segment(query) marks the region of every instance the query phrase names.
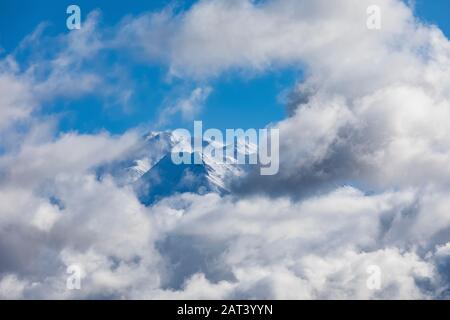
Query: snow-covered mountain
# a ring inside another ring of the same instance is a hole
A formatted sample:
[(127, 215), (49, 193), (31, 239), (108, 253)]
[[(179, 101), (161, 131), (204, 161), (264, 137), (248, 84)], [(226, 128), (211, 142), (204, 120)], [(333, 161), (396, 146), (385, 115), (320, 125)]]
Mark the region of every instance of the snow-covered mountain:
[[(191, 141), (187, 141), (185, 137), (177, 135), (171, 132), (156, 132), (147, 135), (123, 157), (98, 169), (98, 175), (102, 176), (107, 174), (112, 175), (119, 185), (132, 185), (143, 204), (148, 205), (164, 197), (179, 193), (189, 192), (202, 194), (210, 192), (228, 193), (231, 180), (244, 175), (248, 167), (244, 165), (237, 164), (237, 154), (247, 155), (257, 151), (257, 146), (237, 140), (234, 149), (235, 157), (226, 157), (226, 161), (219, 161), (207, 154), (201, 154), (202, 160), (200, 164), (175, 164), (172, 160), (172, 152), (188, 152), (193, 158), (193, 153)], [(222, 148), (225, 154), (226, 146), (213, 141), (203, 141), (203, 147), (213, 144), (215, 148)]]

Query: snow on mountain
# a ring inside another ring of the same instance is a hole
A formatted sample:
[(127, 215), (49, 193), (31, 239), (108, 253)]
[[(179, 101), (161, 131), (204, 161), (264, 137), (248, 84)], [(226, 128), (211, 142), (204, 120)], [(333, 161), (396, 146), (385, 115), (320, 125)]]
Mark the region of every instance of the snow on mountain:
[(173, 145), (171, 132), (153, 132), (142, 137), (142, 139), (123, 156), (115, 161), (107, 164), (97, 169), (97, 174), (101, 176), (108, 174), (114, 177), (118, 185), (128, 185), (137, 181), (168, 153), (171, 152)]
[(225, 150), (228, 146), (212, 141), (203, 141), (203, 148), (211, 144), (218, 149), (223, 149), (226, 161), (219, 161), (207, 154), (201, 154), (203, 161), (199, 164), (175, 164), (172, 160), (172, 152), (188, 152), (193, 158), (192, 141), (187, 141), (185, 137), (169, 132), (155, 132), (147, 135), (122, 158), (98, 169), (99, 176), (107, 174), (112, 175), (119, 185), (132, 185), (142, 203), (148, 205), (164, 197), (179, 193), (190, 192), (202, 194), (210, 192), (229, 193), (228, 186), (231, 180), (244, 175), (247, 169), (245, 165), (239, 165), (236, 160), (238, 154), (248, 154), (257, 152), (257, 146), (237, 140), (234, 147), (234, 157), (227, 156)]

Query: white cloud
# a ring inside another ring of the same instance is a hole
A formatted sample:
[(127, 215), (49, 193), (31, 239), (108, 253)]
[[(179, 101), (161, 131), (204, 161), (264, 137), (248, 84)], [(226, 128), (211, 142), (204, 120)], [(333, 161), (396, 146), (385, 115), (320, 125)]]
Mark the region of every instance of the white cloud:
[[(212, 0), (198, 2), (188, 11), (175, 16), (168, 10), (156, 15), (152, 14), (142, 16), (136, 19), (125, 21), (120, 34), (123, 39), (132, 37), (136, 47), (142, 48), (149, 58), (159, 57), (168, 61), (173, 72), (180, 75), (214, 75), (231, 68), (255, 69), (259, 70), (279, 64), (305, 63), (316, 71), (331, 71), (337, 74), (327, 73), (329, 77), (338, 76), (342, 81), (342, 74), (335, 71), (346, 72), (351, 68), (353, 76), (370, 75), (369, 71), (378, 72), (380, 65), (386, 63), (383, 58), (387, 55), (396, 59), (396, 53), (388, 51), (389, 42), (396, 40), (403, 45), (415, 45), (418, 35), (414, 33), (416, 27), (410, 9), (400, 1), (386, 0), (330, 3), (329, 1), (269, 1), (258, 4), (252, 1), (231, 1)], [(366, 26), (366, 7), (375, 3), (383, 9), (383, 31), (378, 33), (369, 32)], [(415, 37), (404, 43), (399, 41), (410, 35)], [(348, 54), (348, 46), (352, 47), (351, 60)], [(355, 64), (364, 68), (355, 71)], [(165, 41), (157, 41), (164, 36)], [(155, 54), (156, 43), (158, 50)]]
[(114, 159), (117, 156), (125, 152), (136, 143), (138, 137), (137, 132), (130, 132), (118, 137), (112, 137), (106, 133), (102, 133), (95, 135), (80, 135), (73, 133), (68, 133), (63, 135), (56, 140), (36, 143), (24, 143), (18, 151), (7, 154), (0, 158), (0, 172), (4, 178), (3, 183), (11, 183), (11, 185), (23, 185), (34, 186), (41, 183), (47, 179), (51, 179), (60, 175), (82, 173), (96, 166)]
[(203, 105), (211, 93), (212, 92), (212, 88), (208, 86), (204, 87), (198, 87), (192, 90), (187, 97), (183, 97), (178, 99), (170, 104), (164, 108), (159, 116), (158, 125), (162, 126), (162, 125), (166, 124), (172, 120), (174, 116), (180, 115), (182, 120), (187, 121), (192, 121), (199, 114), (203, 107)]
[(0, 130), (3, 130), (14, 125), (18, 121), (23, 120), (28, 118), (31, 112), (36, 105), (36, 103), (29, 91), (30, 89), (29, 85), (25, 83), (13, 75), (9, 74), (2, 74), (0, 71)]
[[(436, 293), (441, 285), (431, 258), (425, 259), (403, 247), (384, 247), (384, 231), (381, 220), (407, 208), (415, 199), (413, 194), (393, 193), (367, 197), (355, 189), (345, 188), (330, 194), (296, 203), (285, 200), (270, 200), (262, 198), (235, 201), (214, 195), (200, 196), (187, 194), (164, 200), (150, 210), (157, 220), (157, 225), (166, 227), (165, 234), (175, 237), (178, 243), (190, 243), (179, 248), (186, 255), (196, 256), (198, 269), (192, 269), (192, 275), (187, 274), (179, 290), (170, 289), (163, 292), (146, 292), (145, 297), (186, 298), (198, 298), (205, 297), (226, 298), (329, 299), (333, 298), (344, 299), (353, 298), (372, 299), (381, 298), (397, 299), (434, 297), (426, 288), (434, 288)], [(366, 284), (368, 277), (367, 268), (372, 265), (380, 266), (382, 274), (380, 290), (370, 290)], [(174, 263), (177, 256), (177, 248), (166, 244), (161, 254)], [(221, 271), (215, 270), (218, 265)]]
[(1, 279), (0, 284), (0, 298), (3, 299), (18, 299), (23, 298), (22, 293), (26, 285), (24, 282), (19, 280), (16, 276), (12, 275), (6, 275)]

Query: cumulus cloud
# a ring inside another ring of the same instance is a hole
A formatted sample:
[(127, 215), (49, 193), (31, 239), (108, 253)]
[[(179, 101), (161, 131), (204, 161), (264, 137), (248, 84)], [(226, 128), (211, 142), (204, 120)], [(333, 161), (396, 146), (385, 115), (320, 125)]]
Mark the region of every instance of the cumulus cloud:
[[(411, 216), (419, 195), (412, 191), (392, 192), (376, 195), (366, 195), (354, 188), (344, 187), (330, 193), (300, 201), (293, 202), (287, 198), (275, 200), (262, 197), (237, 200), (212, 194), (203, 196), (186, 194), (166, 199), (149, 209), (155, 220), (155, 224), (162, 228), (164, 236), (157, 243), (165, 260), (174, 268), (170, 282), (164, 281), (165, 290), (147, 290), (137, 294), (150, 298), (229, 298), (326, 299), (336, 298), (389, 299), (437, 298), (446, 287), (445, 276), (446, 246), (431, 247), (424, 253), (416, 247), (422, 243), (432, 244), (429, 240), (430, 234), (418, 236), (418, 231), (424, 224), (414, 220), (418, 217), (427, 217), (430, 211), (425, 204)], [(381, 290), (370, 290), (367, 286), (368, 268), (374, 265), (381, 269)], [(392, 231), (398, 227), (402, 228), (412, 223), (418, 228), (405, 233)]]
[[(42, 229), (35, 219), (41, 211), (16, 214), (22, 221), (7, 220), (1, 224), (4, 237), (2, 252), (3, 291), (11, 293), (7, 296), (67, 298), (71, 297), (140, 298), (302, 298), (417, 298), (432, 297), (427, 288), (440, 288), (432, 257), (422, 258), (410, 250), (385, 247), (377, 239), (383, 230), (380, 221), (381, 216), (393, 214), (410, 205), (414, 198), (412, 194), (395, 193), (367, 196), (352, 188), (345, 188), (317, 198), (294, 203), (287, 199), (271, 200), (263, 198), (237, 200), (213, 194), (199, 195), (185, 194), (165, 199), (153, 207), (146, 208), (139, 203), (131, 190), (116, 187), (110, 180), (101, 182), (91, 176), (62, 178), (56, 181), (59, 206), (52, 205), (57, 217), (50, 226)], [(82, 291), (70, 291), (65, 288), (66, 266), (73, 264), (83, 266)], [(382, 291), (371, 291), (366, 287), (367, 267), (375, 264), (382, 269)], [(445, 255), (445, 249), (439, 249), (438, 257)]]
[[(133, 43), (140, 48), (148, 59), (160, 58), (168, 62), (172, 72), (179, 75), (210, 76), (234, 68), (262, 70), (278, 64), (307, 63), (322, 71), (344, 72), (356, 64), (364, 68), (353, 70), (349, 77), (365, 74), (369, 71), (376, 72), (378, 64), (385, 64), (384, 56), (391, 53), (378, 44), (394, 45), (391, 41), (402, 40), (406, 34), (419, 35), (414, 33), (416, 26), (410, 9), (401, 1), (387, 0), (351, 2), (303, 1), (268, 1), (260, 3), (246, 1), (201, 1), (193, 5), (189, 11), (176, 14), (169, 10), (156, 14), (144, 15), (136, 19), (125, 21), (119, 33), (119, 39), (134, 38)], [(370, 3), (379, 5), (383, 11), (383, 32), (371, 33), (366, 26), (366, 9)], [(406, 45), (412, 45), (416, 39), (406, 41)], [(351, 59), (348, 53), (349, 45), (352, 49)], [(390, 55), (390, 59), (402, 58), (395, 55)]]
[(33, 97), (29, 92), (29, 86), (25, 83), (19, 80), (13, 75), (0, 73), (0, 130), (10, 127), (14, 123), (27, 118), (35, 106), (35, 102), (33, 101)]
[(82, 173), (96, 166), (109, 161), (122, 154), (134, 145), (138, 139), (138, 135), (134, 132), (130, 132), (119, 137), (113, 137), (106, 133), (95, 135), (82, 135), (74, 133), (67, 133), (52, 141), (48, 141), (44, 143), (24, 143), (21, 147), (19, 151), (9, 153), (0, 158), (0, 173), (3, 177), (2, 184), (32, 185), (41, 183), (47, 179), (51, 179), (61, 174), (69, 173)]

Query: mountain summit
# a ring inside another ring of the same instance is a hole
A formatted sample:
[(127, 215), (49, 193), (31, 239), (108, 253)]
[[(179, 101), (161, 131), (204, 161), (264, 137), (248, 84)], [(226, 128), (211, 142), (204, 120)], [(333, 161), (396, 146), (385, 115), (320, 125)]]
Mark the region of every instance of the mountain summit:
[[(175, 164), (172, 160), (172, 152), (184, 152), (194, 156), (191, 142), (182, 137), (171, 132), (155, 132), (146, 135), (125, 155), (114, 162), (102, 167), (98, 171), (98, 176), (111, 175), (119, 185), (131, 185), (138, 195), (141, 202), (145, 205), (149, 205), (164, 197), (179, 193), (188, 192), (202, 194), (213, 192), (224, 194), (229, 192), (229, 185), (232, 180), (245, 174), (248, 169), (246, 165), (239, 165), (236, 160), (238, 154), (247, 155), (257, 151), (256, 145), (244, 142), (238, 139), (234, 145), (234, 157), (226, 156), (225, 161), (218, 161), (209, 155), (201, 153), (199, 154), (202, 160), (200, 164)], [(214, 141), (203, 141), (203, 147), (213, 144), (216, 149), (222, 148), (226, 149), (228, 145), (220, 145)]]

